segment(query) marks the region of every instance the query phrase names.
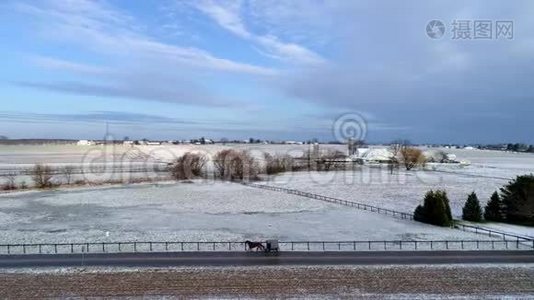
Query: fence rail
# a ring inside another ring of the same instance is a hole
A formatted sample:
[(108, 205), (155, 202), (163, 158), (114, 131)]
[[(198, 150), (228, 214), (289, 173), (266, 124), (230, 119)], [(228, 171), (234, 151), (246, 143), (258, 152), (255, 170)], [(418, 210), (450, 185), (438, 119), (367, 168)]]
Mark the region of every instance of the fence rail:
[(244, 185), (257, 188), (274, 191), (282, 192), (314, 199), (327, 202), (332, 203), (338, 204), (378, 213), (388, 215), (399, 218), (404, 219), (413, 220), (413, 214), (407, 213), (366, 204), (345, 200), (326, 196), (292, 189), (270, 186), (269, 185), (257, 184), (247, 182), (243, 182)]
[(478, 234), (486, 234), (490, 237), (494, 236), (495, 237), (502, 237), (504, 241), (505, 239), (511, 240), (524, 241), (530, 242), (528, 241), (534, 241), (534, 238), (507, 233), (491, 229), (475, 226), (456, 223), (455, 226), (458, 229), (471, 232)]
[[(163, 252), (231, 252), (246, 251), (245, 242), (107, 242), (103, 243), (66, 243), (26, 244), (8, 244), (0, 245), (0, 255), (47, 254), (130, 253)], [(304, 251), (315, 252), (338, 251), (415, 251), (478, 250), (534, 250), (534, 242), (527, 243), (516, 240), (444, 240), (422, 241), (404, 241), (400, 240), (380, 241), (285, 241), (279, 242), (280, 251)]]

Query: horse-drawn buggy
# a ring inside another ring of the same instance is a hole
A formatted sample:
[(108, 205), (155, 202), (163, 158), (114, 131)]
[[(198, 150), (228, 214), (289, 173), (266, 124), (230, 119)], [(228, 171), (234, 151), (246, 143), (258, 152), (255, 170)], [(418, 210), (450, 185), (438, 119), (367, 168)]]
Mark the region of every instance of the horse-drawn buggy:
[(267, 254), (273, 254), (277, 255), (279, 251), (279, 244), (278, 240), (267, 240), (264, 246), (264, 243), (260, 242), (256, 242), (246, 241), (245, 243), (246, 247), (244, 248), (249, 251), (253, 251), (255, 250), (256, 252), (261, 251), (265, 252)]

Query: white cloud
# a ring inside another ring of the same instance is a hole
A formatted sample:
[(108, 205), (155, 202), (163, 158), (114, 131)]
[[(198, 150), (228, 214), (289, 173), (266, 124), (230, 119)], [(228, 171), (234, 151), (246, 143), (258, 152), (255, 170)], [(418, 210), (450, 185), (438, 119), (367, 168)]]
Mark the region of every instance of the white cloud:
[(72, 62), (60, 59), (42, 56), (34, 56), (30, 59), (37, 65), (44, 68), (56, 70), (64, 70), (78, 73), (95, 74), (106, 74), (111, 73), (114, 71), (107, 67), (94, 66), (85, 64)]
[(238, 62), (223, 58), (217, 57), (204, 50), (191, 47), (180, 47), (155, 40), (144, 34), (131, 17), (98, 2), (85, 0), (71, 0), (67, 1), (49, 1), (34, 5), (19, 2), (15, 6), (17, 10), (33, 16), (50, 38), (58, 39), (64, 42), (68, 40), (92, 49), (109, 54), (147, 57), (159, 60), (167, 60), (170, 64), (177, 63), (217, 70), (262, 75), (274, 75), (276, 71), (269, 68)]
[(241, 6), (241, 1), (222, 2), (210, 0), (193, 2), (195, 7), (215, 21), (219, 25), (227, 30), (240, 37), (255, 43), (263, 47), (270, 57), (278, 58), (290, 62), (294, 62), (302, 64), (320, 64), (325, 62), (324, 58), (303, 46), (293, 43), (284, 42), (274, 35), (257, 35), (248, 30), (240, 14)]

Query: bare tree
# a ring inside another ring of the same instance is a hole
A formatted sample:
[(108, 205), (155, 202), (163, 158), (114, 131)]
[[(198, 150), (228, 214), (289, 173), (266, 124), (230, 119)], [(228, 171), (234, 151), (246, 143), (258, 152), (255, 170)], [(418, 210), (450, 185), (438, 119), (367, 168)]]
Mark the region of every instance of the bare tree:
[(388, 167), (391, 175), (392, 174), (394, 170), (399, 168), (402, 159), (401, 154), (402, 150), (407, 148), (410, 144), (411, 143), (407, 140), (398, 139), (390, 143), (389, 150), (390, 151), (392, 155), (390, 163), (389, 162)]
[(15, 190), (17, 189), (16, 180), (16, 174), (12, 173), (10, 173), (6, 175), (3, 177), (7, 180), (5, 182), (1, 187), (2, 189), (7, 191), (8, 190)]
[(173, 177), (177, 180), (181, 180), (192, 179), (204, 176), (204, 167), (207, 161), (206, 156), (198, 153), (187, 152), (182, 156), (175, 161), (170, 170)]
[(51, 168), (50, 167), (45, 165), (38, 164), (36, 165), (35, 165), (31, 172), (32, 176), (34, 182), (36, 187), (42, 189), (47, 188), (51, 188), (53, 185), (52, 180), (53, 176), (52, 173), (53, 173)]
[(410, 170), (419, 165), (424, 163), (425, 162), (425, 158), (421, 150), (416, 148), (411, 147), (407, 147), (402, 149), (401, 148), (400, 155), (403, 164), (406, 169), (406, 170)]
[(61, 170), (65, 178), (67, 186), (71, 184), (73, 175), (75, 170), (74, 166), (70, 165), (66, 165), (68, 166), (63, 167), (62, 170)]
[(291, 171), (293, 170), (293, 158), (289, 155), (282, 155), (278, 154), (272, 155), (268, 153), (264, 153), (265, 165), (265, 171), (268, 175)]
[(214, 161), (216, 177), (228, 180), (251, 180), (257, 179), (260, 172), (260, 167), (257, 161), (247, 151), (227, 150), (223, 150), (216, 154)]
[(232, 154), (234, 150), (229, 149), (225, 149), (218, 152), (215, 156), (213, 160), (213, 162), (215, 170), (215, 177), (221, 178), (225, 178), (227, 169), (226, 164), (226, 158)]

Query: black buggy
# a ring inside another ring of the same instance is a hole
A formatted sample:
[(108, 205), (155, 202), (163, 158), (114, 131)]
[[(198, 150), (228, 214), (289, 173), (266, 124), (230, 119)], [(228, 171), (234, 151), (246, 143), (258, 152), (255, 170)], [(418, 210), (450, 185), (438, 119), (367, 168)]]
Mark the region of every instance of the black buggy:
[(279, 251), (279, 245), (278, 240), (267, 240), (266, 242), (265, 253), (267, 254), (271, 254), (278, 255)]

